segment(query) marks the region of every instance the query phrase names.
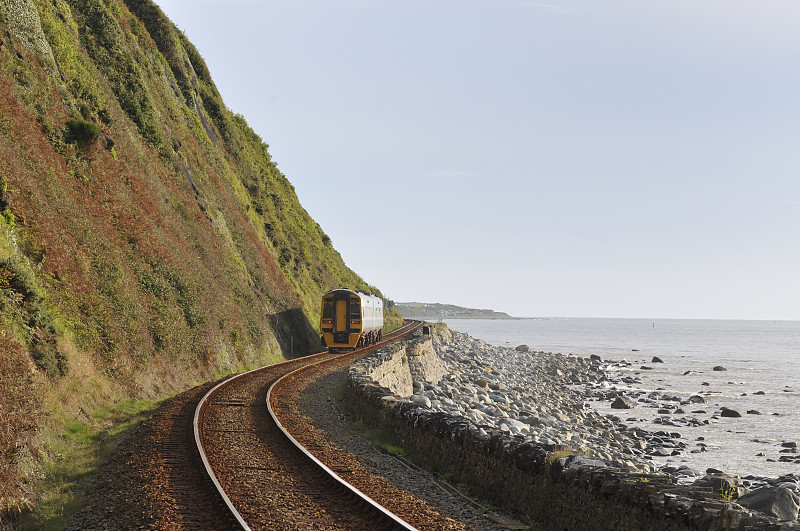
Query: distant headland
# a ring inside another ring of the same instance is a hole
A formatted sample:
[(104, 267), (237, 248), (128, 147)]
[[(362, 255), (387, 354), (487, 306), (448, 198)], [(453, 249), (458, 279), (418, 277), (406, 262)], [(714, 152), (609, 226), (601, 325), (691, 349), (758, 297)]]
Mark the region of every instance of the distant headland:
[(402, 302), (396, 302), (395, 307), (404, 318), (411, 319), (431, 320), (448, 319), (517, 319), (504, 312), (499, 312), (489, 309), (479, 309), (467, 308), (448, 304), (434, 303)]

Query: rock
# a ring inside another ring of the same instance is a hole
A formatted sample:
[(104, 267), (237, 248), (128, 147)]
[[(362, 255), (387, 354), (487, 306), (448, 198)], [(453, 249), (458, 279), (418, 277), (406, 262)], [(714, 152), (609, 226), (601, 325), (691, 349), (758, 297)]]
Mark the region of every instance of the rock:
[(423, 407), (430, 408), (431, 402), (429, 398), (423, 395), (411, 395), (409, 398), (412, 402)]
[(763, 391), (758, 391), (752, 394), (756, 395), (763, 395), (767, 394)]
[(634, 401), (628, 398), (624, 397), (617, 397), (612, 403), (610, 407), (614, 409), (630, 409), (636, 406)]
[(786, 448), (797, 448), (797, 443), (795, 442), (783, 442), (782, 444), (781, 442), (781, 447)]
[(761, 415), (761, 413), (759, 411), (755, 410), (749, 410), (748, 409), (747, 414), (756, 415)]
[(515, 348), (516, 351), (521, 352), (530, 352), (530, 348), (528, 345), (524, 344), (523, 344), (516, 347)]
[(725, 367), (721, 366), (715, 366), (714, 368), (713, 366), (713, 371), (718, 371), (716, 372), (723, 371), (727, 371), (727, 369)]
[(725, 407), (722, 407), (721, 410), (721, 414), (720, 414), (722, 417), (737, 418), (742, 416), (739, 412), (733, 409)]
[(656, 356), (654, 356), (651, 361), (651, 363), (664, 363), (664, 361), (660, 358)]
[(784, 487), (764, 487), (743, 496), (737, 500), (739, 504), (752, 510), (761, 512), (782, 521), (786, 521), (797, 520), (800, 512), (800, 497), (792, 491)]
[(595, 354), (591, 354), (593, 355), (590, 355), (590, 360), (599, 362), (603, 362), (602, 361), (601, 357)]
[(736, 499), (750, 492), (743, 484), (740, 478), (731, 476), (723, 473), (708, 473), (707, 475), (695, 481), (692, 485), (698, 487), (708, 487), (714, 492), (728, 499)]
[(639, 368), (642, 370), (652, 370), (652, 367), (646, 366), (644, 365)]
[(702, 396), (696, 395), (691, 395), (687, 400), (688, 403), (705, 403), (706, 401)]

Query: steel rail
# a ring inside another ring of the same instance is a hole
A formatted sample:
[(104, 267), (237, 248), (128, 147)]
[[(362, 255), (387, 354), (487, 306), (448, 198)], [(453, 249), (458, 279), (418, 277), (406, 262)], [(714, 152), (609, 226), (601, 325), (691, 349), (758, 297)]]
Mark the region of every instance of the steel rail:
[(400, 528), (411, 531), (418, 531), (414, 527), (373, 500), (354, 486), (345, 480), (318, 459), (310, 452), (284, 428), (272, 406), (271, 397), (273, 390), (285, 381), (322, 364), (340, 360), (347, 356), (358, 357), (369, 351), (373, 351), (394, 341), (398, 336), (403, 337), (415, 331), (421, 326), (422, 322), (412, 322), (397, 330), (398, 334), (383, 340), (373, 345), (329, 359), (317, 361), (294, 370), (275, 381), (268, 390), (266, 398), (266, 405), (270, 415), (280, 430), (299, 450), (303, 455), (314, 463), (343, 488), (378, 512), (386, 519)]
[[(209, 461), (201, 440), (202, 424), (202, 417), (211, 396), (224, 386), (230, 385), (233, 381), (251, 374), (287, 364), (296, 363), (300, 360), (306, 361), (325, 356), (329, 352), (322, 352), (308, 356), (265, 366), (235, 375), (220, 382), (205, 394), (196, 407), (193, 422), (193, 428), (195, 443), (205, 469), (222, 500), (236, 521), (244, 531), (253, 531), (236, 508), (222, 486)], [(407, 529), (414, 529), (381, 506), (350, 485), (314, 457), (285, 430), (270, 407), (270, 393), (275, 385), (282, 377), (271, 385), (267, 395), (267, 407), (272, 417), (284, 435), (315, 463), (321, 467), (335, 480), (369, 504), (385, 514), (387, 518), (392, 518)], [(325, 360), (315, 361), (308, 365), (341, 359), (347, 356), (352, 356), (357, 353), (361, 355), (391, 343), (417, 330), (423, 323), (419, 321), (409, 321), (407, 324), (389, 334), (381, 341), (374, 345), (351, 352), (344, 353)], [(301, 367), (283, 377), (294, 374)]]

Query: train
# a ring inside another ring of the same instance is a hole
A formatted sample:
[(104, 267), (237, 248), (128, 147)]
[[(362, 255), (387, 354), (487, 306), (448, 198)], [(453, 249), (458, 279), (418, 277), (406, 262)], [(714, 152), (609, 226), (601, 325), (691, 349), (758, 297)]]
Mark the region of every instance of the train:
[(320, 328), (322, 335), (322, 344), (332, 352), (352, 350), (375, 344), (381, 340), (384, 322), (383, 317), (384, 306), (381, 298), (347, 289), (334, 289), (322, 296)]

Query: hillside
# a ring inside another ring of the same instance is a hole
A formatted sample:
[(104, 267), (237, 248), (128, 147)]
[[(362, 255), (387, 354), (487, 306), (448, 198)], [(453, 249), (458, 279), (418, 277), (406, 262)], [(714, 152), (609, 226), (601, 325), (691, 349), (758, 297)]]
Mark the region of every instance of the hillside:
[(346, 266), (327, 235), (300, 205), (293, 187), (271, 158), (267, 144), (249, 127), (243, 116), (229, 112), (197, 50), (151, 0), (3, 0), (0, 4), (0, 258), (0, 370), (0, 518), (38, 502), (37, 479), (52, 476), (67, 452), (102, 440), (124, 416), (120, 404), (146, 404), (221, 375), (288, 357), (291, 344), (296, 355), (320, 350), (316, 321), (321, 294), (337, 286), (380, 294)]
[(488, 309), (478, 309), (468, 308), (447, 304), (434, 303), (400, 302), (396, 302), (395, 307), (404, 318), (428, 320), (433, 321), (443, 319), (514, 319), (506, 313), (498, 312)]

